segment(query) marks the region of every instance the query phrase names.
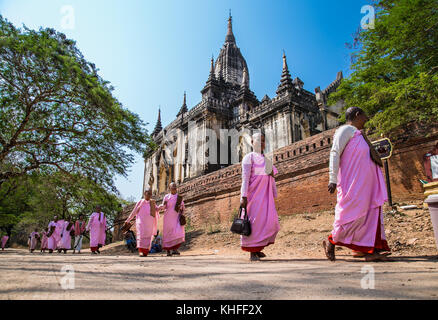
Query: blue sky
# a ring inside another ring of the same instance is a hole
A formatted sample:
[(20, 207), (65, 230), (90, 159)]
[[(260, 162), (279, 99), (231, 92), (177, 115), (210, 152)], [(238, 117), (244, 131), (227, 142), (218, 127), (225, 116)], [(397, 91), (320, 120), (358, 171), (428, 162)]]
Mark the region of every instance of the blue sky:
[[(343, 70), (344, 76), (349, 74), (349, 51), (345, 46), (345, 42), (352, 42), (352, 35), (362, 20), (361, 7), (368, 4), (370, 0), (338, 0), (334, 1), (312, 0), (222, 0), (172, 0), (157, 1), (143, 0), (69, 0), (0, 0), (0, 13), (17, 26), (24, 24), (29, 28), (51, 27), (65, 33), (69, 38), (74, 39), (87, 60), (95, 63), (104, 79), (110, 81), (115, 88), (114, 94), (125, 107), (138, 114), (148, 125), (149, 133), (155, 126), (159, 105), (162, 111), (162, 120), (164, 127), (174, 119), (182, 103), (184, 91), (187, 91), (187, 104), (190, 109), (202, 99), (200, 92), (208, 77), (212, 53), (216, 58), (225, 39), (229, 9), (232, 10), (234, 35), (249, 68), (251, 88), (260, 100), (266, 93), (272, 98), (279, 83), (282, 66), (282, 51), (286, 52), (289, 68), (293, 78), (298, 77), (304, 81), (304, 88), (312, 92), (317, 85), (324, 88), (335, 79), (337, 71)], [(116, 185), (124, 198), (132, 197), (139, 198), (141, 194), (144, 165), (141, 155), (136, 155), (136, 163), (132, 167), (128, 179), (121, 177), (116, 180)], [(66, 5), (74, 9), (74, 29), (63, 29), (66, 13), (62, 9)]]

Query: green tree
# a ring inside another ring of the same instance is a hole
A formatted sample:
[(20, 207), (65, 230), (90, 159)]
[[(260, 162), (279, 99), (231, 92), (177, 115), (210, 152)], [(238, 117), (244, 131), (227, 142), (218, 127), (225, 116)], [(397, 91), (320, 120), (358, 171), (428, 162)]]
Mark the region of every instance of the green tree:
[(354, 62), (352, 66), (352, 74), (348, 79), (344, 79), (337, 92), (331, 95), (329, 103), (334, 103), (343, 99), (347, 106), (358, 106), (367, 111), (371, 118), (368, 126), (378, 133), (389, 133), (396, 129), (418, 120), (423, 124), (437, 124), (438, 112), (438, 0), (382, 0), (373, 2), (377, 13), (375, 28), (360, 31), (358, 39), (360, 43), (359, 49), (354, 54)]
[(8, 180), (0, 186), (0, 229), (5, 232), (11, 237), (14, 227), (19, 223), (21, 218), (29, 212), (30, 208), (28, 204), (28, 199), (33, 196), (32, 194), (35, 190), (29, 187), (32, 183), (31, 181), (35, 179), (35, 173), (23, 176), (17, 178)]
[(100, 205), (107, 218), (109, 228), (113, 226), (115, 218), (126, 202), (117, 194), (108, 191), (100, 185), (85, 177), (66, 175), (59, 171), (42, 173), (35, 171), (33, 173), (8, 180), (0, 188), (0, 228), (8, 233), (16, 243), (26, 244), (28, 235), (36, 228), (40, 231), (45, 228), (55, 215), (63, 219), (71, 215), (75, 220), (82, 213), (88, 218), (94, 210), (96, 205)]
[(19, 29), (0, 16), (0, 185), (12, 178), (22, 176), (37, 169), (55, 168), (65, 174), (76, 175), (89, 178), (97, 184), (113, 190), (113, 178), (116, 174), (126, 176), (128, 167), (133, 163), (132, 151), (143, 153), (148, 137), (143, 123), (137, 115), (125, 109), (117, 99), (112, 95), (113, 87), (99, 76), (95, 65), (87, 61), (76, 46), (75, 42), (66, 38), (64, 34), (48, 29), (31, 30), (27, 28)]

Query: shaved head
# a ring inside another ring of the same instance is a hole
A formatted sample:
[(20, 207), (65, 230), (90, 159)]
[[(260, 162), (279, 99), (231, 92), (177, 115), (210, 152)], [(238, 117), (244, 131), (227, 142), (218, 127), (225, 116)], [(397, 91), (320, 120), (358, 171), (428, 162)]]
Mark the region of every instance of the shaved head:
[(177, 186), (175, 182), (171, 182), (169, 186), (171, 193), (174, 194), (177, 192)]
[(263, 153), (264, 150), (266, 145), (265, 142), (265, 137), (264, 133), (260, 132), (257, 132), (252, 135), (252, 141), (251, 141), (253, 148), (253, 150), (256, 152)]
[(146, 200), (149, 200), (151, 198), (152, 194), (152, 189), (150, 187), (146, 187), (144, 191), (144, 196)]

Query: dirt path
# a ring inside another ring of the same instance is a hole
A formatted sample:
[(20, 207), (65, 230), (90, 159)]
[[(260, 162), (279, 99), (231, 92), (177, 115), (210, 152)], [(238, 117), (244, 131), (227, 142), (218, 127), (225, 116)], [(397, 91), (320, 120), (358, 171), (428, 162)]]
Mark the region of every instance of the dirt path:
[[(336, 254), (338, 260), (334, 263), (327, 261), (321, 247), (321, 242), (330, 233), (333, 220), (333, 212), (287, 216), (281, 216), (281, 229), (274, 245), (263, 250), (269, 257), (264, 261), (250, 263), (247, 254), (240, 251), (239, 237), (229, 232), (229, 224), (220, 225), (212, 222), (197, 230), (187, 230), (185, 244), (182, 248), (180, 257), (167, 257), (163, 254), (155, 254), (145, 258), (129, 253), (122, 243), (114, 243), (105, 247), (101, 255), (93, 255), (85, 251), (82, 255), (65, 254), (31, 254), (22, 249), (8, 249), (0, 254), (0, 299), (194, 299), (367, 299), (438, 299), (438, 256), (429, 213), (419, 205), (419, 209), (385, 215), (385, 227), (394, 262), (367, 263), (360, 259), (352, 259), (350, 250), (337, 246)], [(74, 272), (74, 289), (68, 289), (67, 272), (71, 268)], [(373, 269), (375, 284), (374, 289), (363, 289), (362, 284), (368, 285)]]
[[(30, 254), (24, 250), (10, 249), (0, 253), (0, 299), (163, 299), (370, 299), (438, 299), (438, 260), (434, 257), (395, 257), (395, 262), (366, 263), (352, 258), (348, 255), (338, 255), (338, 261), (333, 263), (321, 258), (290, 257), (272, 256), (261, 262), (248, 262), (246, 255), (198, 254), (184, 253), (179, 257), (166, 257), (160, 254), (142, 258), (131, 255), (105, 255), (93, 256), (86, 252), (81, 255), (63, 254)], [(65, 274), (61, 271), (66, 265), (74, 269), (74, 289), (62, 289)], [(361, 279), (368, 274), (369, 268), (374, 268), (375, 288), (366, 290), (361, 287)]]

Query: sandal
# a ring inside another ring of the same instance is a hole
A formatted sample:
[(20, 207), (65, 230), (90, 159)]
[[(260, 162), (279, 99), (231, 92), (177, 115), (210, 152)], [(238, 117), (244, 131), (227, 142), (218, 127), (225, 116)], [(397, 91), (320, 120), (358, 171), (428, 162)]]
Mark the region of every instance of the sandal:
[(335, 261), (336, 260), (334, 248), (334, 244), (333, 246), (333, 250), (328, 250), (326, 241), (323, 241), (323, 245), (324, 251), (328, 260), (333, 261)]
[(365, 261), (368, 262), (372, 262), (381, 261), (379, 255), (378, 255), (374, 253), (370, 254), (366, 254), (365, 257)]
[(390, 261), (394, 261), (393, 259), (389, 258), (387, 253), (383, 254), (379, 252), (373, 252), (375, 253), (367, 254), (365, 256), (365, 261), (368, 262), (374, 262), (383, 261), (381, 262)]
[(366, 253), (365, 253), (358, 251), (353, 251), (352, 256), (355, 258), (362, 258), (366, 256)]
[(257, 256), (260, 258), (264, 258), (267, 256), (262, 252), (256, 252)]
[(250, 257), (250, 261), (260, 261), (260, 257), (255, 253), (251, 253)]

